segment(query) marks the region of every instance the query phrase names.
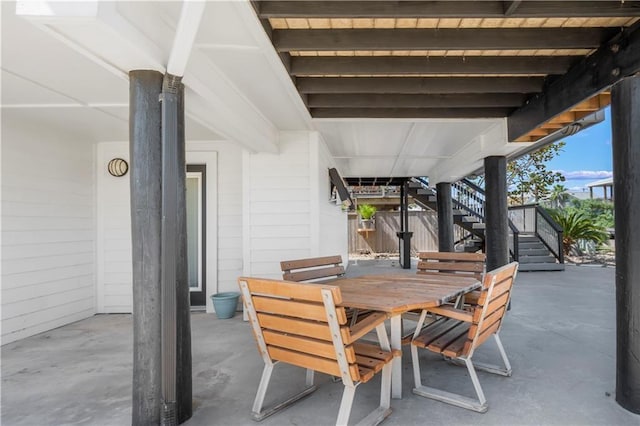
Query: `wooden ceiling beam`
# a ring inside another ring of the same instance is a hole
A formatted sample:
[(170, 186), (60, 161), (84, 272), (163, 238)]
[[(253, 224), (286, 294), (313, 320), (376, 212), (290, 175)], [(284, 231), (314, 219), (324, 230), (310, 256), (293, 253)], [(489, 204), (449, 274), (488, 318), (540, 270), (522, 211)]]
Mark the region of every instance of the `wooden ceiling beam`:
[(313, 118), (436, 118), (440, 119), (447, 118), (493, 118), (506, 117), (514, 108), (310, 108), (310, 112)]
[(347, 78), (331, 77), (300, 77), (295, 80), (299, 92), (308, 94), (317, 93), (371, 93), (402, 94), (457, 94), (492, 93), (536, 93), (541, 91), (544, 79), (540, 77), (392, 77), (351, 77)]
[(575, 65), (565, 74), (549, 83), (542, 93), (534, 97), (524, 106), (515, 111), (508, 119), (508, 128), (509, 140), (516, 140), (542, 124), (570, 109), (576, 105), (606, 89), (623, 78), (640, 72), (640, 25), (637, 24), (627, 29), (586, 58)]
[(320, 57), (297, 56), (291, 57), (290, 74), (297, 76), (349, 74), (347, 75), (379, 75), (392, 74), (396, 75), (427, 74), (543, 74), (564, 74), (578, 58), (570, 56), (479, 56), (465, 57), (461, 56), (453, 57), (403, 57), (399, 56), (369, 57), (356, 56), (350, 57)]
[(320, 29), (274, 30), (271, 35), (274, 46), (278, 52), (290, 51), (383, 50), (495, 50), (558, 49), (587, 49), (599, 47), (604, 41), (612, 37), (615, 30), (604, 28), (484, 28), (459, 29), (444, 28), (440, 29)]
[[(497, 1), (372, 1), (368, 2), (356, 1), (259, 1), (259, 16), (263, 18), (488, 18), (515, 17), (521, 18), (536, 17), (611, 17), (640, 16), (640, 2), (636, 1), (513, 1), (509, 2)], [(514, 8), (515, 3), (520, 3)]]
[(381, 108), (457, 108), (518, 107), (524, 105), (527, 95), (516, 93), (468, 94), (417, 95), (406, 94), (402, 95), (394, 94), (312, 94), (308, 95), (308, 107), (313, 108), (319, 107), (324, 108), (368, 108), (372, 107)]
[(503, 1), (504, 7), (504, 15), (506, 16), (510, 16), (514, 14), (522, 2), (522, 0), (517, 0), (515, 1)]

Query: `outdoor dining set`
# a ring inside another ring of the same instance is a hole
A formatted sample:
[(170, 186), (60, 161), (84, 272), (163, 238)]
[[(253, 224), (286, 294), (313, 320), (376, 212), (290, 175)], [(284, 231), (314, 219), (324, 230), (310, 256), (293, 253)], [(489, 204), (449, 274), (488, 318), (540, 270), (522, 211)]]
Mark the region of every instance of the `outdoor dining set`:
[[(475, 370), (511, 376), (511, 367), (499, 336), (503, 319), (508, 307), (518, 264), (514, 262), (491, 271), (485, 271), (485, 254), (474, 253), (421, 252), (416, 274), (379, 274), (346, 278), (341, 256), (333, 256), (285, 261), (281, 262), (283, 280), (242, 277), (238, 279), (245, 310), (262, 358), (265, 364), (252, 410), (254, 420), (262, 420), (315, 391), (314, 372), (325, 373), (343, 382), (344, 389), (336, 424), (347, 425), (357, 387), (381, 373), (380, 405), (358, 424), (376, 425), (391, 414), (391, 399), (402, 399), (402, 348), (407, 344), (410, 348), (415, 386), (413, 394), (484, 413), (489, 407)], [(421, 348), (439, 354), (448, 362), (466, 366), (476, 394), (476, 399), (423, 385), (419, 355)], [(263, 406), (274, 367), (277, 363), (289, 364), (306, 369), (306, 388), (285, 400), (267, 409)], [(474, 351), (492, 336), (497, 346), (503, 365), (487, 365), (472, 361)]]

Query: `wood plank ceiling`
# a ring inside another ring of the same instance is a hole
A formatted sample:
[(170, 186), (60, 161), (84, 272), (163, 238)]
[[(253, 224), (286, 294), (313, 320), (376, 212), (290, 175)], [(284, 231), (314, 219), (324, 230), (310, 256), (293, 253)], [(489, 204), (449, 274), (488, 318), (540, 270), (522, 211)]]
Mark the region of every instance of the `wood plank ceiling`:
[[(565, 86), (579, 83), (591, 58), (598, 52), (639, 33), (640, 1), (564, 1), (254, 1), (255, 9), (313, 118), (481, 118), (518, 116), (510, 130), (510, 140), (533, 142), (609, 104), (608, 80), (596, 87), (576, 87), (581, 92), (551, 108), (546, 107), (550, 96), (564, 96), (556, 90), (559, 83)], [(625, 52), (625, 60), (633, 62), (631, 72), (637, 67), (637, 54)], [(603, 72), (607, 72), (612, 64), (603, 64)]]

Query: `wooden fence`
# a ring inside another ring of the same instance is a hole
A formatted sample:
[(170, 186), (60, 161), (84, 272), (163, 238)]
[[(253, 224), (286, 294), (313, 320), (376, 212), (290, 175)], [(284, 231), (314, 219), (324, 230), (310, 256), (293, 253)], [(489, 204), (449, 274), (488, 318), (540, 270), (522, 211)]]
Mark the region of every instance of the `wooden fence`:
[[(396, 234), (400, 228), (400, 217), (398, 212), (378, 211), (375, 216), (375, 230), (369, 231), (358, 231), (358, 217), (356, 213), (349, 213), (349, 253), (399, 253), (399, 240)], [(411, 253), (415, 254), (420, 251), (438, 250), (438, 240), (437, 213), (433, 211), (409, 211), (409, 231), (414, 233), (411, 240)]]

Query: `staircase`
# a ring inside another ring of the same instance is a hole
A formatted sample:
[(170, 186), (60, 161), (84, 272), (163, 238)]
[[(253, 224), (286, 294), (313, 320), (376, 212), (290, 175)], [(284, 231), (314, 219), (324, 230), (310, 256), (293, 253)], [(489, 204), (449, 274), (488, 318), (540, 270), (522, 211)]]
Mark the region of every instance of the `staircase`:
[(520, 234), (518, 239), (519, 267), (519, 271), (561, 271), (565, 269), (564, 263), (557, 263), (556, 258), (550, 250), (546, 246), (539, 237), (534, 234)]
[[(519, 271), (557, 271), (564, 270), (564, 264), (561, 249), (562, 234), (559, 228), (538, 205), (515, 209), (513, 215), (518, 225), (509, 219), (510, 233), (510, 258), (520, 262)], [(454, 224), (466, 230), (466, 236), (460, 240), (456, 242), (457, 249), (467, 252), (475, 252), (483, 250), (485, 237), (484, 208), (484, 190), (468, 180), (464, 179), (452, 184), (453, 214)], [(413, 179), (409, 184), (409, 194), (414, 198), (415, 202), (425, 208), (437, 211), (437, 196), (434, 188), (430, 188), (423, 179)], [(555, 247), (555, 253), (548, 248)], [(536, 220), (531, 222), (531, 216)]]
[[(454, 195), (453, 202), (454, 206), (453, 215), (454, 224), (462, 228), (467, 232), (467, 236), (455, 244), (459, 247), (463, 243), (462, 251), (469, 252), (476, 252), (482, 250), (484, 246), (485, 233), (484, 212), (484, 198), (476, 192), (476, 189), (467, 190), (463, 189), (463, 185), (457, 185), (452, 185)], [(415, 179), (409, 182), (409, 193), (421, 207), (437, 211), (437, 198), (435, 189), (429, 188), (423, 180), (419, 179)], [(479, 187), (477, 190), (483, 191)]]

